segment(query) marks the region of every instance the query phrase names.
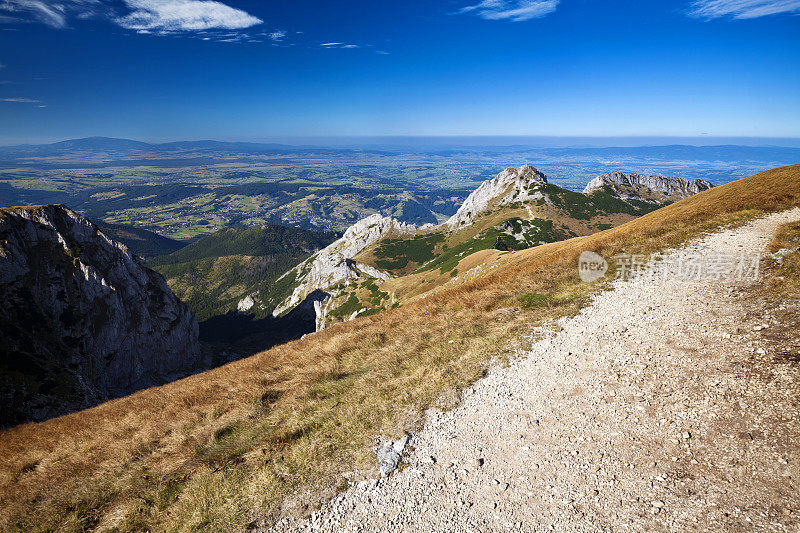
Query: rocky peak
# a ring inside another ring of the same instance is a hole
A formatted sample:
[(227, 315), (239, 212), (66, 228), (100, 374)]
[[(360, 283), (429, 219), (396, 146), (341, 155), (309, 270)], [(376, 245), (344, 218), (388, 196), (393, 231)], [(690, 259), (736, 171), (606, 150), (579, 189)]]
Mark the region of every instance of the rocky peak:
[(147, 268), (123, 245), (108, 238), (91, 222), (62, 205), (0, 209), (0, 299), (4, 304), (0, 310), (0, 425), (46, 418), (78, 409), (186, 374), (196, 368), (200, 360), (197, 322), (187, 306), (176, 298), (160, 275)]
[(618, 172), (612, 172), (597, 177), (590, 181), (582, 192), (586, 195), (599, 190), (606, 190), (625, 200), (633, 198), (658, 203), (674, 202), (714, 187), (709, 181), (697, 179), (690, 181), (683, 178), (633, 174)]
[(353, 258), (369, 246), (388, 235), (402, 235), (416, 232), (417, 228), (413, 225), (400, 222), (396, 219), (375, 214), (359, 221), (346, 230), (343, 236), (296, 267), (283, 276), (295, 276), (293, 293), (275, 308), (273, 315), (278, 316), (293, 308), (304, 300), (307, 296), (315, 291), (327, 291), (339, 284), (366, 277), (381, 279), (387, 279), (390, 275), (370, 266), (356, 263)]
[(468, 197), (458, 210), (445, 224), (453, 229), (471, 224), (479, 214), (483, 213), (490, 207), (495, 207), (523, 201), (535, 200), (543, 197), (543, 193), (531, 189), (531, 185), (548, 183), (546, 176), (531, 165), (524, 165), (518, 168), (509, 167), (490, 180), (486, 180), (472, 193)]
[(412, 233), (418, 229), (414, 225), (401, 222), (394, 218), (383, 216), (379, 214), (373, 214), (357, 222), (348, 228), (342, 237), (317, 254), (319, 255), (328, 250), (334, 250), (348, 258), (352, 258), (365, 248), (387, 235), (394, 233), (402, 235)]

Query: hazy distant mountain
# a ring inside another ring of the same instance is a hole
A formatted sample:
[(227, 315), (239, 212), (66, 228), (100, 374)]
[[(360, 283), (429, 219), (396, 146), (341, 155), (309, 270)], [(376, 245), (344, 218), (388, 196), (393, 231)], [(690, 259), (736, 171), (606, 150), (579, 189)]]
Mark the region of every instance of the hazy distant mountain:
[(331, 154), (358, 153), (396, 154), (403, 152), (423, 152), (451, 157), (460, 153), (505, 153), (524, 152), (533, 156), (538, 155), (549, 157), (627, 157), (678, 160), (732, 162), (737, 161), (769, 161), (789, 164), (800, 161), (800, 147), (729, 145), (712, 145), (704, 146), (676, 144), (660, 146), (608, 147), (580, 147), (560, 148), (519, 145), (499, 146), (480, 146), (472, 145), (444, 147), (431, 141), (429, 147), (424, 144), (405, 147), (393, 145), (370, 144), (360, 148), (354, 146), (342, 147), (319, 145), (292, 145), (276, 143), (232, 142), (209, 140), (178, 141), (163, 143), (149, 143), (125, 139), (101, 137), (89, 137), (36, 145), (32, 144), (0, 147), (0, 159), (8, 159), (89, 153), (128, 153), (140, 156), (144, 153), (163, 154), (178, 152), (189, 152), (193, 154), (215, 152), (225, 152), (229, 154), (285, 154), (311, 152)]
[(612, 154), (623, 157), (648, 158), (667, 160), (693, 160), (731, 162), (738, 162), (750, 160), (795, 163), (800, 160), (800, 148), (773, 146), (753, 146), (731, 145), (702, 146), (684, 145), (667, 145), (661, 146), (587, 148), (554, 148), (545, 150), (550, 156), (590, 156), (603, 157)]
[(0, 147), (0, 157), (37, 157), (66, 154), (73, 152), (124, 152), (149, 150), (153, 146), (147, 143), (133, 140), (102, 137), (89, 137), (87, 138), (67, 140), (49, 144), (31, 145), (24, 145)]
[[(89, 138), (74, 139), (46, 144), (30, 144), (0, 147), (0, 159), (7, 159), (90, 153), (105, 153), (112, 152), (118, 155), (128, 153), (140, 156), (144, 153), (162, 153), (183, 152), (202, 153), (223, 151), (228, 153), (239, 154), (274, 153), (281, 154), (313, 151), (331, 154), (352, 153), (360, 150), (301, 145), (288, 145), (272, 143), (229, 142), (212, 140), (182, 141), (163, 143), (149, 143), (126, 139), (102, 137), (87, 137)], [(377, 149), (370, 152), (382, 152)]]

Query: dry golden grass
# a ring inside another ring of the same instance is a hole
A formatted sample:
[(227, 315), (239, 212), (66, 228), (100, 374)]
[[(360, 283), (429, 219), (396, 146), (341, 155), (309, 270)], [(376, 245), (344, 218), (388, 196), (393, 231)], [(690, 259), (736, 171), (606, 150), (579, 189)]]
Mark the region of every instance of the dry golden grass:
[[(623, 251), (645, 253), (676, 245), (700, 233), (764, 213), (800, 204), (800, 164), (763, 173), (701, 194), (602, 233), (504, 255), (505, 265), (486, 276), (394, 310), (355, 320), (226, 366), (44, 423), (23, 425), (0, 433), (0, 529), (77, 531), (97, 527), (124, 530), (239, 530), (276, 512), (283, 497), (302, 487), (319, 496), (340, 488), (338, 473), (374, 465), (370, 450), (375, 435), (395, 436), (418, 423), (420, 413), (442, 397), (478, 378), (495, 356), (502, 357), (516, 338), (539, 320), (575, 313), (598, 286), (578, 283), (575, 265), (580, 252), (589, 248), (608, 255)], [(497, 310), (516, 304), (525, 293), (557, 295), (541, 304), (510, 315)]]
[[(766, 261), (763, 278), (763, 282), (754, 293), (753, 297), (770, 307), (787, 307), (782, 304), (789, 302), (796, 304), (782, 311), (792, 314), (795, 320), (787, 320), (786, 323), (795, 324), (797, 316), (800, 312), (797, 307), (800, 296), (800, 222), (782, 225), (777, 232), (769, 246), (769, 251), (774, 254), (780, 250), (790, 250), (791, 252), (784, 254), (781, 260), (770, 258)], [(794, 331), (792, 335), (785, 335), (783, 340), (790, 343), (800, 336), (800, 332)], [(800, 352), (796, 352), (796, 356), (800, 356)]]

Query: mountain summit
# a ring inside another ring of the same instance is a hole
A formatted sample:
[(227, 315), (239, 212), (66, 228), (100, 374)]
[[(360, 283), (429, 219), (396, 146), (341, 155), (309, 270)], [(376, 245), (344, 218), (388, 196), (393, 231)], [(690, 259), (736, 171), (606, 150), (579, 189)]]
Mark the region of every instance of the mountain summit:
[[(476, 267), (468, 257), (478, 252), (494, 249), (497, 253), (528, 248), (591, 233), (617, 225), (654, 210), (661, 205), (711, 186), (708, 182), (620, 174), (607, 174), (603, 182), (588, 193), (578, 193), (550, 183), (544, 174), (531, 165), (509, 167), (474, 190), (450, 219), (438, 226), (428, 224), (418, 227), (376, 214), (360, 221), (347, 230), (343, 237), (285, 274), (276, 282), (286, 292), (273, 312), (276, 317), (303, 303), (314, 306), (318, 331), (330, 324), (399, 305), (439, 286), (455, 283), (460, 272)], [(261, 303), (249, 298), (240, 302), (247, 309)]]
[(545, 175), (532, 166), (527, 164), (518, 168), (510, 167), (498, 174), (495, 178), (485, 181), (472, 193), (468, 197), (455, 214), (444, 223), (452, 229), (456, 229), (471, 224), (477, 215), (491, 208), (507, 205), (513, 202), (520, 202), (542, 198), (542, 194), (537, 191), (530, 191), (531, 185), (537, 184), (548, 183)]

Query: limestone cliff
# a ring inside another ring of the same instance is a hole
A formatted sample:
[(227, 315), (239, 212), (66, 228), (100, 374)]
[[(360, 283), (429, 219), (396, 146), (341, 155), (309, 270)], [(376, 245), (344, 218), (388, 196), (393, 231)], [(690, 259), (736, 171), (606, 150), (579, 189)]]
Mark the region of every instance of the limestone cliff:
[[(294, 277), (292, 293), (272, 312), (276, 316), (281, 315), (305, 300), (307, 296), (315, 291), (329, 292), (337, 286), (360, 278), (388, 279), (389, 275), (373, 267), (357, 263), (352, 259), (367, 247), (388, 235), (400, 235), (413, 233), (418, 230), (415, 226), (400, 222), (395, 219), (376, 214), (363, 219), (349, 228), (342, 237), (288, 272), (283, 277)], [(324, 318), (318, 315), (318, 323), (324, 324)], [(324, 309), (323, 304), (317, 304), (318, 310)]]
[(40, 420), (79, 409), (187, 374), (201, 364), (197, 321), (186, 305), (176, 298), (160, 275), (143, 266), (124, 246), (109, 239), (90, 221), (62, 206), (43, 206), (0, 209), (0, 344), (0, 426), (31, 420)]
[(713, 186), (709, 181), (697, 179), (691, 181), (682, 178), (633, 174), (618, 172), (612, 172), (597, 177), (590, 181), (582, 192), (586, 195), (599, 190), (605, 190), (625, 200), (634, 199), (663, 204), (674, 202), (712, 188)]

